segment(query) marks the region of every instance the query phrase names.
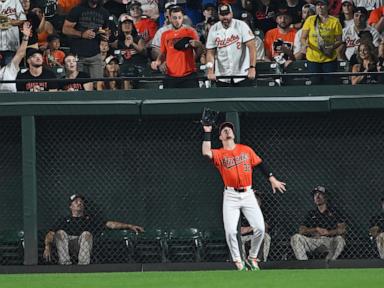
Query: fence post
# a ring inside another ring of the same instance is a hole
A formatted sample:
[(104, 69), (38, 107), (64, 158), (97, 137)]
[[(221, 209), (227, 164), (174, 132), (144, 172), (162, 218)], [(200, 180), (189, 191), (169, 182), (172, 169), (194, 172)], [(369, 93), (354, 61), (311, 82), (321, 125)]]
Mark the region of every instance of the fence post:
[(37, 199), (36, 176), (36, 154), (35, 131), (35, 116), (22, 116), (22, 164), (23, 174), (22, 178), (23, 184), (23, 212), (24, 234), (24, 265), (36, 265), (38, 262), (37, 235)]

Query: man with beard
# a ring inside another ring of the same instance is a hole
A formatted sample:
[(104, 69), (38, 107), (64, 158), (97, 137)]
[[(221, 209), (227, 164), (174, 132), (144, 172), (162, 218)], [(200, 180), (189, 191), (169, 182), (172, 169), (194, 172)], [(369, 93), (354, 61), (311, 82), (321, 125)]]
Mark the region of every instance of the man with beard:
[(44, 81), (47, 79), (56, 79), (56, 75), (51, 71), (43, 67), (43, 56), (42, 51), (34, 48), (29, 48), (27, 51), (27, 61), (29, 68), (25, 73), (18, 73), (17, 80), (23, 80), (27, 79), (36, 80), (42, 79), (40, 81), (22, 82), (17, 82), (17, 91), (41, 92), (44, 91), (57, 91), (57, 83), (54, 81)]
[(219, 138), (222, 143), (222, 149), (211, 149), (211, 140), (212, 126), (207, 125), (203, 125), (204, 135), (202, 146), (202, 155), (210, 159), (219, 171), (223, 179), (224, 184), (223, 209), (223, 220), (227, 243), (231, 253), (232, 259), (238, 271), (246, 271), (247, 269), (240, 253), (237, 235), (238, 233), (237, 228), (240, 216), (241, 211), (248, 221), (251, 228), (247, 231), (252, 232), (251, 243), (251, 247), (248, 258), (248, 262), (252, 271), (259, 270), (257, 259), (258, 253), (265, 234), (265, 225), (263, 216), (252, 188), (252, 176), (253, 168), (257, 166), (270, 182), (274, 193), (277, 190), (282, 193), (286, 191), (285, 184), (276, 179), (270, 169), (254, 151), (252, 148), (246, 145), (235, 143), (234, 125), (230, 122), (223, 122), (219, 128)]
[(55, 243), (58, 254), (60, 265), (71, 265), (72, 263), (70, 255), (70, 250), (72, 250), (78, 254), (78, 265), (86, 265), (90, 264), (94, 236), (101, 233), (104, 227), (111, 229), (126, 229), (137, 233), (145, 231), (142, 227), (115, 221), (108, 221), (104, 222), (87, 214), (85, 210), (85, 198), (79, 194), (73, 194), (69, 199), (70, 216), (64, 218), (53, 228), (46, 234), (45, 241), (45, 248), (43, 254), (44, 259), (48, 262), (51, 262), (52, 248), (52, 244)]
[[(214, 81), (218, 80), (215, 86), (225, 87), (244, 86), (248, 86), (252, 83), (244, 79), (254, 80), (256, 73), (256, 47), (254, 34), (246, 23), (240, 20), (234, 19), (231, 6), (228, 4), (224, 5), (220, 5), (218, 11), (220, 21), (212, 26), (209, 32), (206, 45), (207, 51), (207, 63), (208, 71), (207, 76), (209, 80)], [(244, 78), (228, 79), (216, 79), (216, 76), (244, 76)]]
[[(31, 26), (29, 22), (24, 22), (22, 30), (23, 35), (21, 45), (17, 50), (15, 55), (12, 59), (10, 63), (5, 66), (0, 68), (0, 80), (10, 81), (11, 80), (15, 80), (19, 71), (19, 63), (23, 60), (27, 47), (27, 45), (31, 31)], [(0, 91), (5, 91), (16, 92), (16, 83), (0, 83)]]
[[(83, 0), (82, 4), (72, 9), (65, 21), (63, 27), (63, 33), (71, 38), (71, 53), (79, 57), (79, 70), (90, 74), (91, 78), (103, 78), (103, 64), (100, 52), (100, 40), (108, 40), (109, 36), (108, 24), (109, 18), (109, 12), (101, 6), (102, 0)], [(102, 82), (98, 81), (97, 87), (100, 91)]]
[(170, 10), (170, 14), (172, 29), (168, 30), (163, 33), (161, 38), (160, 55), (151, 64), (152, 69), (157, 70), (165, 59), (166, 65), (166, 77), (163, 82), (164, 84), (164, 88), (199, 88), (198, 84), (196, 70), (195, 57), (199, 57), (202, 52), (202, 46), (196, 31), (192, 28), (183, 26), (184, 14), (183, 10), (177, 6)]
[(268, 31), (265, 35), (264, 41), (264, 45), (266, 53), (266, 57), (270, 60), (277, 60), (281, 59), (290, 60), (294, 60), (293, 49), (293, 45), (295, 37), (296, 31), (295, 29), (290, 27), (292, 21), (292, 17), (285, 11), (279, 13), (276, 17), (277, 28), (272, 29)]

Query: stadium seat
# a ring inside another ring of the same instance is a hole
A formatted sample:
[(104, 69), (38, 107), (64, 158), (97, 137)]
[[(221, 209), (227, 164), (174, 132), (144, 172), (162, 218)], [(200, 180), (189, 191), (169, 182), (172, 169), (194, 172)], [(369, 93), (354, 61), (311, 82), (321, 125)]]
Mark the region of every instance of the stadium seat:
[[(286, 67), (285, 66), (284, 73), (287, 74), (297, 74), (301, 73), (304, 74), (308, 72), (307, 67), (307, 61), (303, 60), (299, 60), (291, 63)], [(283, 81), (284, 85), (311, 85), (312, 83), (309, 77), (308, 77), (304, 75), (302, 76), (283, 77)]]
[(129, 263), (133, 262), (133, 251), (135, 235), (133, 232), (126, 230), (106, 230), (100, 235), (99, 239), (95, 238), (94, 246), (95, 246), (93, 253), (94, 258), (94, 262), (101, 263)]
[(0, 232), (0, 265), (19, 265), (23, 264), (24, 248), (24, 231), (20, 230), (4, 230)]
[[(337, 64), (337, 72), (342, 72), (346, 73), (351, 71), (350, 66), (348, 61), (338, 61)], [(344, 84), (350, 84), (350, 80), (348, 76), (342, 76), (338, 79), (340, 79), (339, 83)]]
[(280, 67), (276, 62), (258, 62), (256, 65), (257, 76), (256, 81), (256, 85), (259, 86), (267, 86), (271, 87), (276, 86), (277, 83), (280, 78), (281, 77), (263, 76), (260, 75), (267, 74), (271, 75), (272, 74), (277, 76), (281, 74)]
[(184, 229), (174, 229), (169, 232), (168, 243), (168, 254), (170, 262), (200, 262), (202, 258), (202, 235), (200, 231), (196, 228), (186, 228)]
[(150, 229), (146, 228), (144, 233), (140, 233), (135, 237), (134, 246), (134, 251), (133, 255), (135, 262), (140, 263), (157, 263), (161, 262), (163, 263), (167, 262), (167, 244), (166, 237), (167, 239), (167, 234), (164, 230), (160, 229)]
[(212, 229), (208, 231), (204, 231), (203, 236), (203, 242), (204, 260), (211, 262), (226, 262), (230, 260), (230, 256), (228, 247), (226, 243), (225, 234), (223, 230)]

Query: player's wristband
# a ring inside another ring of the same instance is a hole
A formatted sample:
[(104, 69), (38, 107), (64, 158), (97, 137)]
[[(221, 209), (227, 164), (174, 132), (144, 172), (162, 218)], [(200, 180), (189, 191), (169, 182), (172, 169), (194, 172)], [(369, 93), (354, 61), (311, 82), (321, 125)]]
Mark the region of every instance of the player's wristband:
[(211, 141), (211, 132), (205, 132), (204, 134), (203, 141)]

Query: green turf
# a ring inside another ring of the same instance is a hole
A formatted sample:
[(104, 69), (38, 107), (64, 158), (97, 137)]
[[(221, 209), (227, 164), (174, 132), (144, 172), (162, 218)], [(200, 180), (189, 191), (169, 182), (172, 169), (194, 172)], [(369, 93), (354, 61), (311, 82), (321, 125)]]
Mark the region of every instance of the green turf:
[(285, 288), (321, 288), (341, 287), (354, 288), (380, 288), (384, 287), (384, 269), (318, 269), (314, 270), (267, 270), (255, 272), (220, 271), (190, 272), (178, 272), (110, 273), (38, 274), (8, 275), (0, 275), (0, 288), (13, 288), (17, 287), (30, 288), (43, 288), (47, 287), (58, 288), (115, 288), (154, 287), (158, 288), (173, 287), (181, 288), (188, 287), (227, 288), (225, 287), (238, 288), (238, 287), (245, 288), (249, 287), (266, 288), (282, 287)]

